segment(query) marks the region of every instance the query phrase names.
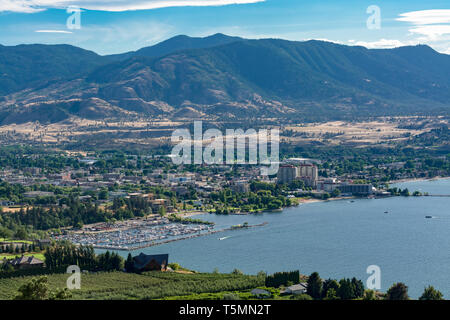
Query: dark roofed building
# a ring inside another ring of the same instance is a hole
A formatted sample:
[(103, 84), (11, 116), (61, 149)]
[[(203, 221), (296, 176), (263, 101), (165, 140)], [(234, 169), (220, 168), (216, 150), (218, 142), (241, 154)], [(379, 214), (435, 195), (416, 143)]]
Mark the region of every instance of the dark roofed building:
[(134, 269), (139, 272), (146, 271), (166, 271), (168, 263), (168, 254), (151, 255), (147, 255), (141, 252), (138, 256), (133, 257), (134, 263)]
[(42, 260), (38, 259), (33, 256), (26, 256), (22, 255), (21, 257), (18, 257), (14, 259), (5, 261), (3, 262), (11, 265), (16, 269), (25, 269), (36, 268), (40, 268), (44, 266), (44, 262)]

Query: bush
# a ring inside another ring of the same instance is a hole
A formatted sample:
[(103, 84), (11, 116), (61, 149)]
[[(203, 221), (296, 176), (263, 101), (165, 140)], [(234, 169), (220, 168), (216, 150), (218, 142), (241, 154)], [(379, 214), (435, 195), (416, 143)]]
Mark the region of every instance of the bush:
[(297, 294), (292, 296), (292, 299), (297, 300), (313, 300), (313, 298), (307, 294)]
[(419, 300), (444, 300), (443, 298), (443, 294), (432, 286), (428, 286), (424, 291)]
[(396, 283), (391, 286), (387, 292), (386, 297), (387, 300), (407, 300), (409, 299), (408, 292), (408, 288), (405, 284), (400, 282), (401, 283)]
[(223, 300), (240, 300), (240, 299), (239, 295), (232, 293), (227, 293), (223, 295)]

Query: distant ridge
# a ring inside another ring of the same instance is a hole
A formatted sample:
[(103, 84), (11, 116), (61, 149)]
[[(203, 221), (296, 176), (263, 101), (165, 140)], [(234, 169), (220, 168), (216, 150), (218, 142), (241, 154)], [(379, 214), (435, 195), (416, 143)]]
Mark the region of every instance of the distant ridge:
[(236, 41), (244, 40), (242, 38), (229, 36), (219, 33), (203, 38), (197, 37), (191, 37), (184, 35), (178, 35), (155, 45), (143, 48), (136, 51), (113, 55), (107, 56), (115, 60), (124, 60), (133, 57), (141, 56), (144, 57), (159, 57), (182, 50), (191, 49), (200, 49), (223, 45)]
[(450, 107), (450, 56), (439, 53), (424, 45), (385, 49), (371, 49), (313, 40), (302, 42), (273, 39), (251, 40), (217, 34), (203, 38), (193, 38), (186, 36), (177, 36), (153, 46), (116, 56), (100, 56), (90, 51), (67, 45), (48, 46), (44, 45), (28, 45), (0, 48), (0, 124), (17, 123), (30, 121), (57, 122), (74, 116), (91, 119), (134, 117), (199, 118), (246, 120), (261, 117), (297, 119), (301, 120), (348, 119), (370, 116), (437, 113), (447, 115)]

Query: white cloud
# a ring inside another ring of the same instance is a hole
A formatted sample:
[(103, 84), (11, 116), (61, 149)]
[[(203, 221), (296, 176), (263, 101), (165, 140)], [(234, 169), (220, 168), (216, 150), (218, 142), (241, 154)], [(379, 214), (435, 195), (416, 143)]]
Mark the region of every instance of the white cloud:
[(403, 13), (399, 15), (401, 17), (396, 19), (398, 21), (408, 22), (417, 25), (424, 25), (435, 24), (450, 23), (450, 9), (437, 9), (433, 10), (429, 10), (415, 11)]
[(41, 33), (58, 33), (71, 34), (72, 32), (64, 30), (37, 30), (34, 32)]
[(0, 11), (8, 11), (30, 13), (52, 8), (65, 8), (71, 5), (90, 10), (109, 11), (114, 11), (118, 12), (122, 11), (141, 10), (147, 10), (168, 7), (191, 6), (219, 6), (235, 4), (244, 4), (262, 2), (266, 0), (1, 0), (0, 5)]
[(409, 31), (413, 34), (417, 34), (422, 35), (427, 37), (431, 40), (440, 40), (442, 36), (447, 35), (445, 34), (450, 34), (450, 25), (427, 25), (425, 26), (419, 26), (409, 29)]
[(348, 44), (356, 46), (361, 46), (365, 47), (369, 49), (383, 49), (394, 48), (409, 45), (413, 45), (418, 43), (412, 42), (406, 42), (406, 43), (399, 40), (391, 39), (379, 39), (381, 40), (373, 41), (360, 41), (350, 40)]
[(431, 10), (413, 11), (400, 14), (396, 20), (409, 23), (412, 26), (408, 29), (410, 36), (414, 36), (416, 41), (427, 44), (431, 46), (438, 51), (444, 53), (448, 53), (448, 42), (450, 39), (450, 9), (435, 9)]
[(333, 43), (338, 44), (344, 44), (344, 42), (337, 40), (333, 40), (325, 38), (305, 38), (300, 41), (311, 41), (309, 40), (321, 41)]
[(404, 22), (408, 22), (413, 25), (408, 31), (413, 35), (418, 35), (422, 36), (419, 40), (439, 41), (446, 40), (446, 35), (450, 34), (450, 9), (437, 9), (435, 10), (429, 10), (415, 11), (403, 13), (399, 15), (401, 17), (396, 19), (396, 20)]
[(4, 11), (19, 12), (28, 13), (32, 13), (44, 10), (45, 9), (34, 7), (31, 1), (25, 0), (2, 0), (0, 3), (0, 12)]

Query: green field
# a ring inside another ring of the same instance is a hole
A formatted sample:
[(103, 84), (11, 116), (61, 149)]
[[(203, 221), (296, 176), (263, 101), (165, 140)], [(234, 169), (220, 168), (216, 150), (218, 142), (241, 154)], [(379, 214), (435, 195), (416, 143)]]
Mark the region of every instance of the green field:
[(22, 243), (31, 244), (34, 242), (27, 240), (15, 240), (3, 238), (0, 238), (0, 242), (5, 242), (18, 243)]
[[(15, 257), (19, 257), (23, 254), (19, 253), (20, 254), (14, 253), (12, 253), (14, 254), (0, 254), (0, 260), (3, 260), (3, 258), (10, 259), (14, 259)], [(44, 254), (40, 253), (25, 253), (24, 256), (34, 256), (34, 257), (43, 261), (45, 261), (45, 257)]]
[[(81, 274), (81, 289), (71, 291), (73, 295), (72, 299), (157, 299), (171, 297), (205, 293), (212, 293), (236, 291), (243, 291), (259, 287), (264, 285), (264, 278), (255, 276), (227, 274), (214, 274), (216, 273), (204, 274), (199, 273), (191, 274), (183, 274), (171, 272), (149, 272), (141, 274), (135, 274), (119, 272), (101, 272), (101, 273)], [(31, 276), (5, 279), (0, 279), (0, 299), (4, 300), (13, 298), (17, 293), (17, 289), (32, 278)], [(50, 289), (64, 288), (69, 274), (53, 274), (48, 276), (49, 284)]]

